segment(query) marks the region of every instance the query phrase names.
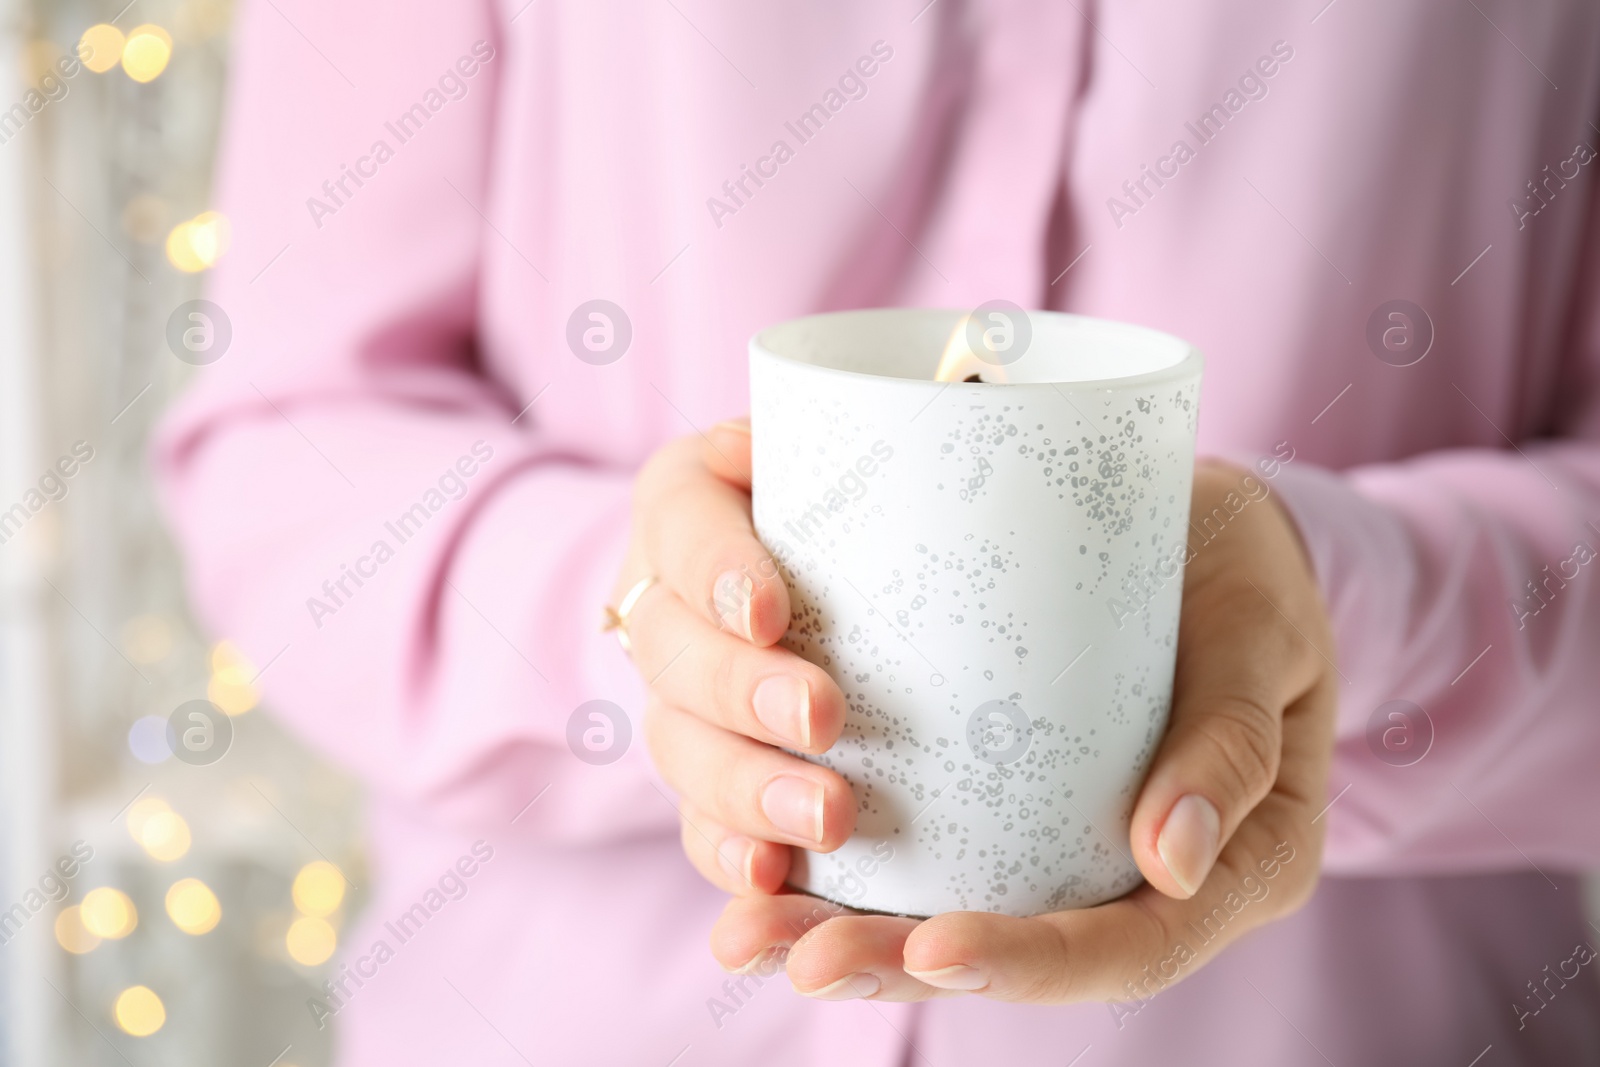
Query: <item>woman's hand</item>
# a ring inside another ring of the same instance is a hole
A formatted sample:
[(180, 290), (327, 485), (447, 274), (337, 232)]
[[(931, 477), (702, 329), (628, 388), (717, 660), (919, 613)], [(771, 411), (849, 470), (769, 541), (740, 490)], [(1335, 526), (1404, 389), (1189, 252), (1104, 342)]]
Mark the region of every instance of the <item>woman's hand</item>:
[[(1171, 722), (1134, 809), (1128, 849), (1148, 883), (1108, 905), (1023, 919), (973, 912), (948, 913), (925, 920), (859, 915), (801, 894), (749, 894), (777, 887), (787, 863), (765, 843), (776, 840), (827, 851), (847, 834), (853, 812), (844, 783), (756, 742), (780, 740), (744, 712), (660, 712), (651, 742), (666, 775), (695, 799), (686, 811), (685, 848), (709, 879), (744, 895), (729, 903), (713, 934), (713, 952), (729, 970), (746, 970), (783, 957), (795, 989), (820, 998), (917, 999), (959, 991), (1030, 1003), (1143, 999), (1193, 972), (1244, 932), (1291, 913), (1309, 897), (1317, 881), (1337, 688), (1330, 629), (1317, 587), (1289, 516), (1250, 474), (1218, 464), (1201, 464), (1196, 473)], [(714, 612), (689, 606), (728, 565), (760, 566), (766, 557), (743, 525), (738, 538), (707, 537), (713, 516), (744, 517), (742, 486), (730, 468), (698, 525), (679, 517), (673, 539), (702, 542), (676, 582), (684, 601), (670, 610), (682, 623), (642, 667), (666, 662), (684, 642), (704, 643), (695, 671), (722, 679), (709, 686), (685, 672), (677, 689), (657, 684), (663, 700), (680, 708), (712, 692), (725, 703), (748, 698), (753, 675), (765, 671), (803, 674), (803, 664), (774, 650), (755, 651), (710, 628)], [(821, 843), (766, 831), (749, 783), (784, 774), (804, 775), (824, 796)], [(819, 672), (810, 672), (813, 725), (805, 751), (821, 751), (838, 734), (842, 712), (837, 692)], [(788, 605), (780, 581), (756, 582), (755, 644), (765, 646), (782, 634)], [(691, 494), (707, 494), (699, 466), (687, 446), (671, 462)], [(714, 861), (719, 841), (725, 854), (755, 857), (738, 879)], [(1208, 539), (1201, 520), (1221, 510), (1221, 532)], [(725, 648), (729, 666), (719, 668), (710, 657)], [(684, 754), (695, 747), (716, 753), (696, 760)]]
[(788, 874), (791, 844), (825, 852), (838, 847), (854, 829), (855, 797), (841, 776), (778, 749), (823, 753), (837, 740), (845, 719), (845, 697), (823, 670), (774, 644), (789, 626), (789, 598), (770, 555), (752, 533), (749, 489), (750, 441), (748, 423), (730, 423), (662, 447), (645, 466), (636, 481), (630, 552), (614, 591), (614, 605), (645, 575), (658, 578), (631, 609), (626, 625), (635, 665), (651, 688), (644, 733), (660, 773), (679, 795), (683, 848), (699, 871), (715, 884), (735, 895), (778, 891)]

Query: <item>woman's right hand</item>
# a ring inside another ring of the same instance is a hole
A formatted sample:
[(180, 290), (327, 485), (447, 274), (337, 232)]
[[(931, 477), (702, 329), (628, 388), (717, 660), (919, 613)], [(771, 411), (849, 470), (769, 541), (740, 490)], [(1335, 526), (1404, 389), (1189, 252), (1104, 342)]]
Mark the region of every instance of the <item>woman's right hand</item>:
[(749, 484), (750, 440), (748, 421), (739, 421), (669, 443), (654, 454), (636, 478), (631, 546), (614, 591), (614, 605), (646, 575), (658, 578), (630, 610), (626, 625), (635, 665), (650, 688), (644, 733), (660, 775), (678, 792), (683, 848), (704, 878), (734, 894), (771, 893), (781, 888), (790, 868), (789, 844), (825, 853), (839, 847), (853, 831), (856, 801), (842, 777), (782, 750), (823, 753), (836, 741), (844, 725), (846, 704), (842, 692), (822, 669), (775, 645), (789, 626), (790, 600), (775, 563), (753, 532)]

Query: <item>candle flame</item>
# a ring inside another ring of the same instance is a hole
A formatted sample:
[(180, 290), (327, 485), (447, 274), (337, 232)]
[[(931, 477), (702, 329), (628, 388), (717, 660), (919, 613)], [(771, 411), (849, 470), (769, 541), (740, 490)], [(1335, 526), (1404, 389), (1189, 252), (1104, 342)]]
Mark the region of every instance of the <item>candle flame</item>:
[(958, 320), (947, 341), (937, 368), (934, 380), (941, 382), (974, 382), (1003, 383), (1007, 380), (1003, 367), (980, 359), (968, 342), (970, 317), (965, 315)]

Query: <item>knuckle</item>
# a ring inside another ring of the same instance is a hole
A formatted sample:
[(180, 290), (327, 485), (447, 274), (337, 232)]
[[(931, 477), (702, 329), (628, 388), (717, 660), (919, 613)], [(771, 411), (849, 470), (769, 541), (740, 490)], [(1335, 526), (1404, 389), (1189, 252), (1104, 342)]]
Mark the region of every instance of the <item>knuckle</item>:
[(1136, 950), (1142, 950), (1153, 944), (1164, 947), (1173, 937), (1167, 919), (1153, 907), (1148, 899), (1141, 895), (1135, 895), (1128, 898), (1135, 907), (1135, 915), (1139, 920), (1135, 927), (1128, 929), (1128, 935), (1131, 946)]
[(1127, 930), (1129, 958), (1139, 962), (1140, 967), (1157, 961), (1177, 939), (1167, 919), (1143, 895), (1135, 895), (1129, 898), (1134, 905), (1133, 915), (1139, 920)]
[(1025, 1000), (1031, 1003), (1061, 1003), (1081, 999), (1082, 985), (1075, 968), (1065, 965), (1064, 961), (1070, 959), (1070, 946), (1064, 931), (1051, 924), (1043, 924), (1046, 928), (1035, 944), (1036, 966), (1023, 988)]
[(1238, 793), (1252, 803), (1266, 796), (1277, 779), (1281, 760), (1281, 731), (1276, 716), (1257, 703), (1246, 700), (1232, 700), (1209, 716), (1202, 726), (1202, 735), (1217, 749)]

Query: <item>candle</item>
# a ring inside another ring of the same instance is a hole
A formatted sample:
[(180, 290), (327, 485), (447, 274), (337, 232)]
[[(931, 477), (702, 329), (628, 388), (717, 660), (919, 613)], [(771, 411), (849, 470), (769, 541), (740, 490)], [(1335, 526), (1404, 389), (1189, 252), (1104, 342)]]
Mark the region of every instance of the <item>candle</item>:
[(844, 735), (826, 754), (806, 757), (842, 773), (858, 797), (856, 832), (833, 854), (797, 851), (789, 883), (799, 889), (858, 908), (920, 917), (958, 909), (1026, 915), (1099, 903), (1124, 893), (1140, 880), (1127, 852), (1130, 809), (1166, 722), (1170, 703), (1192, 471), (1200, 354), (1178, 338), (1125, 324), (996, 304), (971, 312), (907, 309), (855, 311), (807, 317), (768, 328), (750, 341), (754, 522), (790, 590), (793, 611), (786, 646), (830, 672), (850, 705)]

